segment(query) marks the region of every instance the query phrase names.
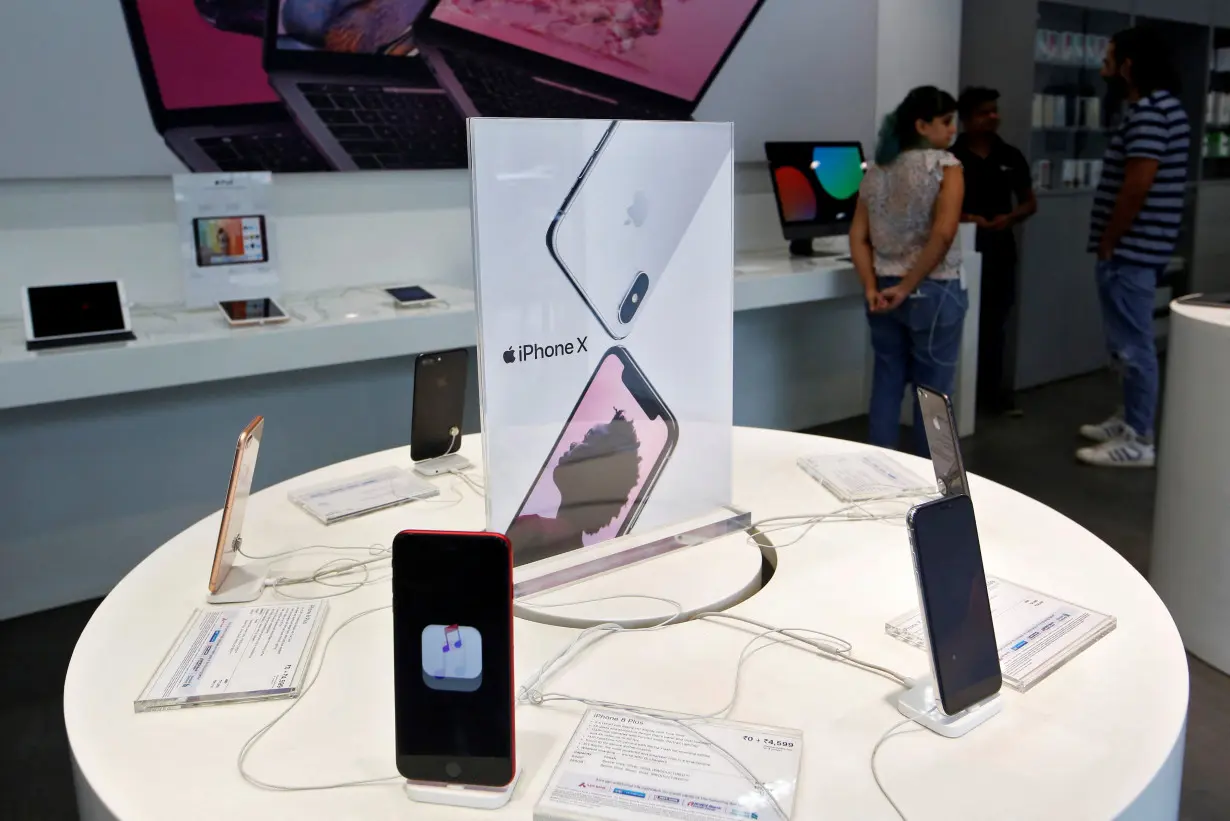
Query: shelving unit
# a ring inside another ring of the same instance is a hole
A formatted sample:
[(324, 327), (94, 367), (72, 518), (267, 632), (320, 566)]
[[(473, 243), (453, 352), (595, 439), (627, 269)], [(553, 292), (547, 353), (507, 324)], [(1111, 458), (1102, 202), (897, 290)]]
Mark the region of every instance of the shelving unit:
[(1216, 28), (1213, 33), (1213, 46), (1210, 52), (1208, 86), (1205, 113), (1205, 128), (1201, 139), (1202, 157), (1202, 175), (1205, 180), (1230, 179), (1230, 29)]
[[(1017, 311), (1009, 332), (1015, 348), (1015, 384), (1019, 390), (1103, 368), (1106, 360), (1094, 275), (1095, 259), (1086, 249), (1091, 209), (1110, 132), (1120, 121), (1122, 105), (1108, 98), (1106, 82), (1100, 77), (1102, 39), (1137, 24), (1148, 24), (1169, 42), (1180, 64), (1183, 102), (1193, 129), (1192, 163), (1180, 246), (1159, 291), (1159, 306), (1165, 308), (1165, 298), (1199, 290), (1230, 290), (1230, 234), (1224, 227), (1230, 208), (1230, 157), (1200, 158), (1206, 133), (1230, 134), (1230, 123), (1205, 125), (1208, 92), (1215, 90), (1230, 93), (1230, 65), (1224, 73), (1210, 61), (1217, 47), (1230, 47), (1230, 0), (1016, 0), (1010, 3), (965, 0), (963, 10), (961, 86), (989, 86), (1001, 91), (1002, 136), (1025, 153), (1032, 166), (1041, 208), (1021, 229)], [(1167, 333), (1164, 315), (1158, 321), (1159, 338)], [(1038, 102), (1038, 97), (1062, 99), (1063, 103)]]

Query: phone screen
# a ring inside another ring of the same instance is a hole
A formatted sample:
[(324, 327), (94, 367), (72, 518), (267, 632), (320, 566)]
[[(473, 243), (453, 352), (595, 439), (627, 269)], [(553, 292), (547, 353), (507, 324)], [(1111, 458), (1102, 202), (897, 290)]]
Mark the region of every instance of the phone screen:
[[(460, 429), (463, 422), (468, 366), (468, 353), (464, 348), (450, 351), (420, 355), (416, 359), (411, 431), (411, 460), (416, 461), (438, 458), (458, 449), (460, 445)], [(455, 426), (459, 434), (454, 437), (449, 431)]]
[(676, 422), (624, 348), (616, 346), (606, 352), (509, 529), (518, 565), (533, 562), (626, 534), (636, 519), (677, 440)]
[(952, 715), (997, 692), (1003, 685), (985, 575), (973, 506), (969, 497), (963, 495), (939, 500), (918, 506), (912, 513), (911, 524), (914, 555), (937, 687), (944, 712)]
[(945, 496), (968, 495), (968, 487), (949, 401), (944, 395), (924, 388), (918, 388), (917, 394), (939, 492)]
[(411, 780), (502, 786), (511, 782), (514, 772), (512, 617), (512, 572), (509, 545), (503, 537), (487, 534), (401, 532), (394, 540), (392, 564), (395, 683), (395, 732), (399, 773)]
[(199, 267), (261, 263), (269, 261), (266, 240), (264, 216), (225, 217), (198, 218), (193, 220), (197, 263)]
[(436, 300), (435, 296), (425, 289), (419, 286), (408, 286), (402, 287), (389, 288), (385, 290), (399, 303), (409, 303), (432, 300)]
[(266, 298), (250, 300), (238, 300), (219, 303), (223, 310), (231, 320), (238, 322), (243, 321), (255, 321), (281, 318), (285, 317), (285, 312), (271, 299)]

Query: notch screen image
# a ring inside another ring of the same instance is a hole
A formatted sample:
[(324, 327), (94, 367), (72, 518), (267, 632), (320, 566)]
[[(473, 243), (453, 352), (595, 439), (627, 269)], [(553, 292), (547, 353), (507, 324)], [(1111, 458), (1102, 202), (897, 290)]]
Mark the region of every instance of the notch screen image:
[(430, 624), (423, 629), (421, 636), (421, 652), (423, 681), (430, 689), (472, 692), (478, 689), (482, 682), (482, 635), (476, 628), (457, 624), (446, 625)]
[(832, 223), (852, 220), (866, 166), (860, 144), (766, 143), (766, 150), (775, 189), (780, 218), (783, 224)]
[(607, 351), (507, 533), (518, 564), (529, 563), (626, 534), (675, 446), (678, 425), (623, 347)]
[(193, 220), (197, 263), (198, 267), (263, 263), (268, 261), (264, 216), (244, 216), (240, 217), (224, 217), (198, 218)]
[(39, 339), (83, 334), (102, 333), (124, 330), (125, 325), (118, 284), (113, 281), (75, 285), (34, 287), (27, 289), (33, 337)]

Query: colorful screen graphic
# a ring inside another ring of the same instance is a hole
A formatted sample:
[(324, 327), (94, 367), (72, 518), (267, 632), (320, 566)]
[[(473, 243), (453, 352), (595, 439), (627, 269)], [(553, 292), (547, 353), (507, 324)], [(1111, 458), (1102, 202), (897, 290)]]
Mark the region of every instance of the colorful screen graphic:
[(621, 536), (621, 531), (647, 481), (667, 454), (673, 422), (667, 422), (644, 386), (639, 372), (627, 366), (618, 354), (607, 353), (508, 533), (520, 564)]
[(860, 185), (865, 172), (865, 162), (859, 144), (767, 143), (766, 152), (772, 173), (781, 219), (784, 224), (828, 224), (852, 220)]
[(207, 16), (203, 11), (215, 6), (236, 5), (216, 2), (203, 3), (192, 0), (135, 0), (148, 46), (149, 54), (163, 106), (170, 110), (276, 102), (278, 97), (269, 84), (262, 63), (263, 2), (240, 4), (258, 7), (262, 11), (255, 18), (242, 20), (235, 16)]
[(690, 101), (695, 99), (756, 5), (756, 0), (443, 0), (432, 14), (432, 19)]
[(194, 220), (197, 259), (198, 267), (226, 265), (260, 263), (268, 260), (265, 243), (263, 218), (258, 216), (201, 218)]
[(457, 624), (446, 625), (430, 624), (423, 629), (421, 636), (421, 655), (423, 682), (432, 689), (465, 692), (475, 692), (482, 684), (482, 635), (476, 628)]

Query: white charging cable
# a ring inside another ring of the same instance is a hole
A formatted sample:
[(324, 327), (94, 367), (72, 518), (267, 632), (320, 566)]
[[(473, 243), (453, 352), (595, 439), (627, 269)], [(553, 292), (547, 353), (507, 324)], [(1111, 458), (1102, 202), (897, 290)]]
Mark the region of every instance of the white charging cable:
[(344, 628), (371, 614), (391, 609), (391, 605), (385, 605), (357, 613), (344, 620), (330, 635), (324, 644), (315, 670), (305, 687), (286, 709), (256, 732), (244, 743), (237, 757), (237, 766), (241, 777), (248, 783), (261, 789), (284, 792), (316, 791), (350, 787), (377, 785), (402, 780), (401, 775), (357, 780), (318, 785), (293, 785), (277, 784), (257, 778), (247, 771), (246, 766), (248, 757), (259, 741), (299, 705), (316, 683), (324, 666), (325, 660), (334, 640)]

